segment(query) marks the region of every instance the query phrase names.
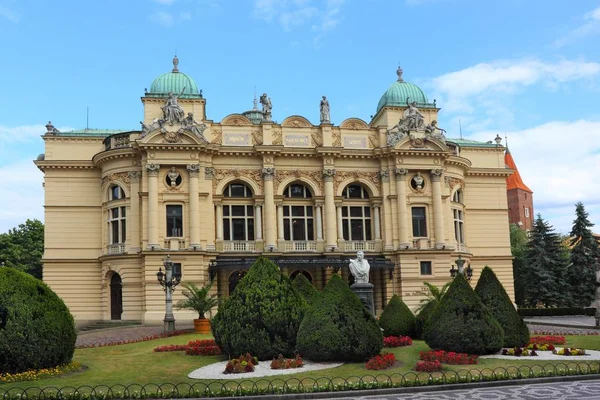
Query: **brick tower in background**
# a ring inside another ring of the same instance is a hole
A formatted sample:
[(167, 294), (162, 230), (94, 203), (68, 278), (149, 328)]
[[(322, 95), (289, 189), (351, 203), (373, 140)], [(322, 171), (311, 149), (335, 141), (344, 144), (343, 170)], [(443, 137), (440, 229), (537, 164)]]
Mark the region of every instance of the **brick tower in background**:
[(515, 223), (522, 229), (527, 231), (531, 230), (534, 216), (533, 201), (533, 191), (523, 182), (516, 165), (508, 148), (505, 153), (505, 162), (506, 166), (515, 172), (507, 178), (507, 194), (508, 202), (509, 224)]

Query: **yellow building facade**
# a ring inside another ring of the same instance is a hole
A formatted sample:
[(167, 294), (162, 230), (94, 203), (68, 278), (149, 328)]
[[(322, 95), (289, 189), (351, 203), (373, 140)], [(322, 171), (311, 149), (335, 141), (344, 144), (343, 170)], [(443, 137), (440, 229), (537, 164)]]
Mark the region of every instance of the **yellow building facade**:
[[(424, 280), (440, 286), (450, 279), (449, 270), (459, 255), (474, 269), (473, 285), (485, 264), (491, 266), (513, 299), (513, 280), (507, 209), (506, 178), (512, 171), (505, 166), (503, 145), (448, 138), (436, 124), (439, 108), (416, 86), (404, 81), (399, 68), (398, 78), (384, 94), (370, 123), (351, 117), (336, 125), (330, 123), (328, 99), (321, 99), (321, 123), (316, 125), (300, 115), (289, 116), (280, 123), (271, 120), (272, 101), (265, 93), (250, 111), (231, 114), (218, 122), (207, 119), (207, 102), (191, 77), (179, 71), (177, 58), (173, 70), (158, 77), (142, 98), (144, 115), (141, 131), (85, 130), (59, 133), (50, 122), (44, 135), (45, 151), (35, 163), (45, 176), (45, 245), (43, 279), (64, 299), (79, 324), (114, 319), (161, 323), (165, 312), (165, 296), (155, 276), (168, 253), (185, 283), (213, 284), (212, 291), (226, 298), (255, 258), (262, 254), (274, 260), (289, 277), (302, 272), (320, 290), (334, 272), (351, 282), (347, 261), (362, 250), (370, 263), (376, 313), (380, 313), (393, 294), (397, 294), (414, 310), (425, 296)], [(178, 321), (191, 321), (195, 314), (184, 310), (174, 312)], [(181, 298), (179, 287), (174, 294), (174, 302)]]

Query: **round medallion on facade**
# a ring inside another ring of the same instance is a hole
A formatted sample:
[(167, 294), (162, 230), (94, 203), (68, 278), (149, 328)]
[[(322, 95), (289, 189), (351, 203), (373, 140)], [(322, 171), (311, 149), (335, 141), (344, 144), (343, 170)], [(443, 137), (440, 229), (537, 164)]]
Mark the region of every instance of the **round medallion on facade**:
[(421, 192), (423, 190), (425, 183), (424, 179), (420, 174), (418, 171), (417, 174), (413, 176), (410, 182), (411, 188), (416, 191)]
[(182, 182), (182, 176), (177, 170), (175, 167), (172, 167), (170, 171), (166, 174), (165, 178), (165, 182), (169, 188), (176, 188), (180, 186)]

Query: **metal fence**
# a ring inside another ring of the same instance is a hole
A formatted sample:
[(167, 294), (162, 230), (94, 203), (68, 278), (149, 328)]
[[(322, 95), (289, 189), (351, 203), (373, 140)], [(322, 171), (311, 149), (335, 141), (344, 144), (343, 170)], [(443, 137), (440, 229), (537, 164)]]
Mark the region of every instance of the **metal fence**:
[(95, 400), (122, 399), (211, 397), (240, 396), (251, 396), (327, 392), (440, 385), (548, 377), (600, 374), (600, 362), (577, 362), (537, 365), (527, 365), (504, 367), (435, 372), (430, 373), (420, 372), (410, 372), (403, 374), (382, 374), (376, 373), (372, 375), (328, 378), (266, 378), (245, 379), (241, 375), (238, 380), (206, 381), (173, 384), (169, 383), (155, 384), (106, 385), (71, 387), (51, 387), (3, 388), (0, 383), (0, 400)]

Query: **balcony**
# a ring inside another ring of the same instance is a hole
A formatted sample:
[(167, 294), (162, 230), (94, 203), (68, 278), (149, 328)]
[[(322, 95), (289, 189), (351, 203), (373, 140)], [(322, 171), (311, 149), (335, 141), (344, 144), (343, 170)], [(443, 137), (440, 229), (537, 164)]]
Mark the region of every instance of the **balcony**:
[(115, 134), (108, 137), (104, 139), (105, 150), (117, 149), (120, 148), (131, 147), (130, 142), (130, 133), (121, 133), (119, 134)]
[(456, 243), (455, 246), (455, 251), (461, 253), (467, 253), (469, 252), (467, 246), (463, 243)]
[(422, 238), (418, 239), (413, 239), (412, 242), (412, 248), (415, 249), (426, 250), (433, 249), (432, 241), (429, 239), (425, 238)]
[(163, 249), (174, 250), (185, 250), (187, 249), (185, 239), (181, 238), (173, 238), (169, 239), (165, 239)]
[(344, 247), (345, 251), (375, 251), (376, 249), (376, 242), (374, 241), (346, 241), (348, 242), (344, 242)]
[(314, 241), (286, 241), (284, 244), (284, 251), (289, 252), (297, 251), (298, 252), (313, 251), (317, 251), (317, 243)]
[(107, 246), (107, 254), (110, 255), (121, 254), (125, 253), (125, 244), (123, 243), (119, 243), (117, 244), (111, 244)]
[(256, 251), (256, 245), (254, 241), (223, 241), (223, 252), (252, 252)]

